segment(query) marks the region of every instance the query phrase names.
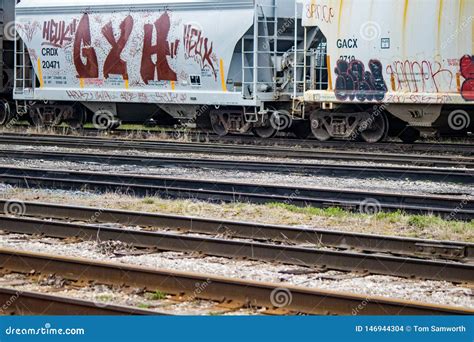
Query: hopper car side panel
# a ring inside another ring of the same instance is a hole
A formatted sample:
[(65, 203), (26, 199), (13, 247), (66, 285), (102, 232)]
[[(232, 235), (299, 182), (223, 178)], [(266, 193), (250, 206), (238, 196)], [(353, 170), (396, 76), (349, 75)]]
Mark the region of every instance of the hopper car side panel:
[(156, 6), (140, 9), (131, 8), (119, 10), (107, 6), (89, 7), (44, 7), (41, 12), (29, 7), (17, 7), (17, 30), (27, 48), (38, 82), (34, 89), (15, 89), (15, 99), (55, 100), (59, 101), (191, 104), (227, 104), (240, 105), (245, 104), (240, 91), (236, 91), (233, 84), (227, 84), (227, 80), (238, 79), (239, 75), (229, 75), (235, 49), (242, 36), (251, 28), (254, 18), (253, 2), (246, 1), (237, 6), (198, 6), (190, 2), (177, 8), (171, 6)]
[(393, 104), (474, 104), (474, 0), (435, 1), (431, 0), (406, 1), (392, 0), (349, 0), (345, 1), (325, 0), (314, 1), (304, 0), (303, 25), (310, 27), (319, 27), (327, 39), (327, 56), (331, 83), (327, 89), (320, 90), (310, 89), (305, 96), (306, 101), (345, 103), (350, 102), (381, 102)]

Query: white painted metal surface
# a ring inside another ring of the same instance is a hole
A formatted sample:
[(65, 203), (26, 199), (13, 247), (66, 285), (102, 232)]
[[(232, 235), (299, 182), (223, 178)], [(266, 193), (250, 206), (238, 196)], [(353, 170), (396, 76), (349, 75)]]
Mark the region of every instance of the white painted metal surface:
[(229, 71), (238, 42), (251, 27), (254, 19), (254, 5), (252, 0), (232, 1), (228, 0), (212, 1), (173, 1), (139, 0), (130, 5), (130, 1), (78, 0), (23, 0), (17, 7), (17, 30), (28, 48), (39, 85), (33, 89), (15, 89), (15, 99), (33, 99), (103, 102), (176, 103), (183, 104), (250, 104), (255, 102), (244, 101), (240, 92), (227, 88), (227, 80), (232, 77)]
[(447, 1), (427, 0), (344, 0), (304, 0), (303, 24), (312, 27), (317, 26), (327, 38), (330, 86), (328, 90), (313, 90), (306, 92), (305, 99), (309, 101), (326, 102), (346, 102), (351, 101), (365, 102), (382, 100), (387, 103), (414, 104), (435, 103), (474, 104), (474, 0), (451, 0)]

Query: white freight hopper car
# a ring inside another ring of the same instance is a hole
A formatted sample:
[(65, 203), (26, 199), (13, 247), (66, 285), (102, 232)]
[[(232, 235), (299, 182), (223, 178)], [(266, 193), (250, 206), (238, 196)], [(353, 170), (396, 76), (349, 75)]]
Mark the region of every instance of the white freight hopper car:
[(318, 139), (351, 138), (374, 142), (384, 139), (387, 134), (400, 136), (405, 141), (417, 139), (421, 130), (430, 133), (444, 131), (464, 133), (472, 129), (474, 0), (382, 0), (236, 0), (139, 0), (132, 2), (121, 0), (22, 0), (16, 7), (16, 27), (19, 38), (16, 47), (14, 96), (18, 113), (28, 113), (36, 124), (54, 124), (64, 121), (79, 127), (90, 113), (96, 124), (108, 127), (121, 121), (136, 121), (165, 113), (181, 121), (195, 124), (206, 120), (218, 134), (253, 131), (257, 136), (270, 137), (280, 130), (291, 130), (299, 136), (306, 136), (312, 132)]
[[(323, 52), (327, 71), (327, 85), (314, 82), (306, 89), (305, 100), (307, 104), (314, 103), (318, 109), (310, 113), (314, 135), (323, 140), (340, 136), (354, 136), (363, 125), (356, 129), (358, 122), (368, 122), (373, 126), (363, 134), (370, 140), (377, 140), (386, 132), (389, 124), (396, 128), (396, 120), (387, 121), (386, 113), (402, 122), (400, 133), (404, 140), (415, 140), (421, 131), (430, 132), (438, 130), (466, 132), (474, 127), (474, 0), (328, 0), (304, 0), (303, 25), (308, 29), (319, 27), (327, 42)], [(313, 66), (315, 57), (308, 51), (309, 64)], [(355, 103), (359, 104), (359, 111), (354, 110)], [(374, 103), (384, 104), (372, 109)]]

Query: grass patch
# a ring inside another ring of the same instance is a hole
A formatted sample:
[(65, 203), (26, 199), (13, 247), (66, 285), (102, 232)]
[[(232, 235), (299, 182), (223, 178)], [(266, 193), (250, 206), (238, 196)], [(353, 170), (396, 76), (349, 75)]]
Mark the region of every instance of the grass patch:
[(156, 201), (152, 198), (148, 197), (146, 198), (144, 198), (142, 202), (145, 204), (149, 205), (153, 205), (155, 202)]
[(337, 207), (324, 208), (306, 207), (300, 207), (293, 205), (282, 203), (272, 203), (265, 205), (271, 209), (279, 209), (287, 211), (292, 213), (301, 214), (312, 216), (337, 217), (343, 217), (351, 214), (350, 213), (341, 208)]
[(138, 308), (143, 309), (150, 309), (151, 307), (151, 305), (149, 304), (143, 303), (141, 303), (137, 305)]
[(151, 296), (151, 299), (154, 300), (158, 301), (159, 300), (163, 300), (167, 298), (167, 295), (164, 293), (160, 291), (158, 291), (154, 292)]
[(469, 222), (448, 220), (433, 216), (410, 215), (403, 212), (379, 213), (375, 215), (362, 214), (338, 208), (326, 208), (300, 207), (293, 205), (281, 203), (275, 203), (260, 205), (245, 203), (236, 203), (222, 204), (183, 200), (172, 200), (153, 197), (143, 199), (116, 193), (99, 194), (92, 194), (85, 196), (65, 194), (53, 194), (47, 191), (19, 189), (11, 189), (3, 194), (8, 198), (13, 198), (26, 201), (39, 201), (62, 204), (72, 201), (78, 205), (135, 211), (176, 215), (189, 215), (215, 219), (232, 220), (281, 225), (294, 225), (349, 232), (429, 239), (474, 242), (474, 221)]
[(98, 295), (96, 299), (101, 302), (109, 302), (113, 300), (113, 296), (111, 295)]

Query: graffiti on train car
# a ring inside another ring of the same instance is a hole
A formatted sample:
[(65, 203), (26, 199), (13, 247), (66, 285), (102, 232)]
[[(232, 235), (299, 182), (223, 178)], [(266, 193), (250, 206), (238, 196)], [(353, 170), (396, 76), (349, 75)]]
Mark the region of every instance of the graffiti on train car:
[(461, 88), (461, 94), (466, 101), (474, 101), (474, 56), (465, 55), (460, 62), (460, 69), (462, 77), (464, 77), (465, 80)]
[(208, 41), (210, 40), (206, 37), (205, 37), (201, 29), (192, 25), (186, 25), (184, 31), (184, 32), (185, 59), (194, 59), (201, 64), (201, 68), (210, 67), (215, 78), (217, 79), (217, 74), (216, 67), (217, 61), (213, 57), (213, 43)]
[(368, 64), (369, 70), (366, 70), (364, 63), (359, 60), (353, 60), (349, 62), (341, 58), (337, 63), (337, 66), (335, 71), (337, 75), (335, 92), (337, 100), (344, 101), (348, 99), (362, 101), (382, 101), (387, 93), (388, 89), (383, 76), (383, 68), (381, 62), (377, 60), (370, 60)]
[(111, 49), (104, 63), (104, 77), (109, 78), (111, 74), (116, 75), (121, 75), (125, 81), (129, 79), (128, 75), (127, 62), (122, 59), (121, 55), (132, 32), (134, 22), (133, 17), (129, 15), (120, 23), (120, 34), (118, 39), (116, 39), (113, 27), (111, 21), (102, 28), (102, 33), (110, 45)]
[(335, 16), (335, 9), (331, 6), (323, 4), (310, 3), (312, 4), (306, 4), (306, 18), (309, 18), (314, 19), (318, 21), (326, 23), (331, 24)]
[(395, 60), (392, 64), (387, 66), (386, 71), (389, 74), (394, 85), (394, 90), (398, 92), (403, 92), (418, 93), (450, 91), (454, 83), (455, 76), (452, 71), (446, 68), (438, 61), (419, 60)]
[[(144, 28), (145, 33), (144, 38), (143, 51), (141, 65), (141, 74), (143, 81), (147, 84), (151, 81), (159, 80), (160, 81), (164, 80), (173, 81), (177, 81), (177, 74), (170, 66), (167, 59), (168, 56), (172, 57), (170, 43), (168, 40), (168, 36), (171, 25), (171, 20), (167, 11), (156, 20), (154, 24), (146, 24)], [(153, 39), (154, 32), (156, 35), (155, 41)], [(156, 63), (152, 60), (156, 56)], [(175, 42), (175, 46), (179, 43)]]
[[(80, 18), (75, 18), (68, 22), (49, 19), (43, 22), (42, 29), (42, 46), (63, 49), (65, 55), (71, 49), (71, 60), (78, 79), (87, 80), (98, 79), (102, 73), (105, 80), (110, 79), (109, 86), (118, 77), (124, 81), (130, 81), (130, 68), (138, 68), (138, 72), (130, 84), (141, 86), (163, 81), (177, 81), (183, 74), (181, 70), (175, 70), (175, 65), (179, 65), (178, 58), (194, 61), (200, 68), (217, 81), (219, 63), (216, 55), (213, 41), (205, 35), (204, 30), (195, 24), (184, 23), (180, 20), (173, 21), (169, 10), (158, 14), (156, 20), (150, 20), (151, 13), (140, 13), (141, 18), (131, 14), (122, 17), (110, 19), (103, 23), (101, 18), (85, 12)], [(57, 56), (47, 52), (42, 56), (50, 58)]]
[(77, 26), (77, 21), (75, 18), (71, 23), (67, 23), (64, 20), (60, 21), (56, 21), (52, 19), (43, 23), (43, 38), (44, 42), (41, 44), (44, 46), (48, 46), (48, 45), (53, 47), (62, 48), (69, 44), (71, 44), (75, 34)]
[[(32, 42), (33, 38), (37, 31), (41, 30), (41, 25), (40, 23), (36, 21), (31, 21), (33, 22), (29, 22), (23, 23), (17, 22), (16, 21), (15, 26), (10, 26), (13, 28), (17, 31), (21, 33), (24, 38), (27, 42)], [(5, 32), (6, 36), (12, 39), (16, 39), (16, 33), (14, 30), (8, 29), (9, 25), (4, 29), (9, 32)]]

